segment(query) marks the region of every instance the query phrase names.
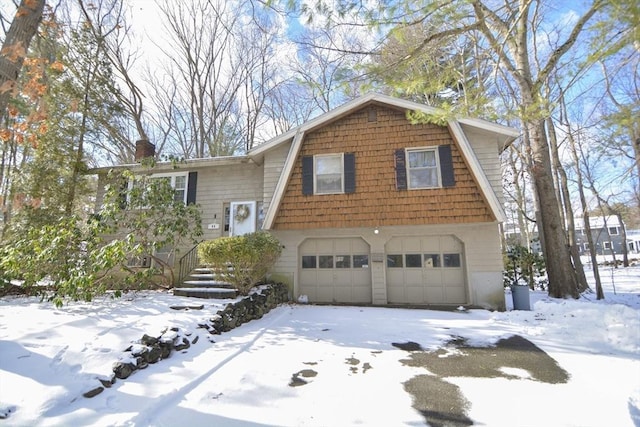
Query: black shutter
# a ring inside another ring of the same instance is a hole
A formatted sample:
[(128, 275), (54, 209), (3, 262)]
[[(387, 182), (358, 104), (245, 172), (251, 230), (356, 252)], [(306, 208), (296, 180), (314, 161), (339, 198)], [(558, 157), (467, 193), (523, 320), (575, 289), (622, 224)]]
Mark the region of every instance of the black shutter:
[(303, 195), (313, 195), (313, 180), (314, 176), (313, 167), (313, 156), (303, 156), (302, 161), (302, 191)]
[(403, 190), (407, 189), (407, 177), (406, 162), (405, 149), (397, 149), (394, 154), (395, 160), (396, 182), (396, 188), (399, 190)]
[(450, 145), (441, 145), (438, 147), (440, 164), (441, 174), (441, 181), (443, 187), (451, 187), (455, 186), (455, 180), (453, 166), (451, 147)]
[(356, 182), (355, 161), (355, 153), (344, 153), (344, 180), (345, 178), (344, 187), (344, 192), (348, 194), (349, 193), (355, 193)]
[(118, 205), (119, 209), (123, 210), (127, 209), (128, 201), (129, 181), (123, 177), (119, 177), (120, 181), (118, 195)]
[(187, 199), (187, 205), (196, 203), (196, 198), (197, 180), (198, 172), (189, 172), (188, 176)]

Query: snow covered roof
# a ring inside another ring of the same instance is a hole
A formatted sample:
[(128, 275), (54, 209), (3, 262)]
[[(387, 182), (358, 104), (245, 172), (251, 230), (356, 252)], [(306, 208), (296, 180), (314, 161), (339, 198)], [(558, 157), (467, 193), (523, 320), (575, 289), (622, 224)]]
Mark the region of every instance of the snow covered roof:
[[(605, 225), (605, 219), (606, 221), (606, 227), (618, 227), (621, 225), (618, 216), (611, 215), (606, 217), (600, 216), (592, 217), (591, 215), (589, 218), (589, 224), (592, 229), (603, 228)], [(575, 217), (575, 225), (576, 229), (584, 229), (584, 222), (582, 217)]]

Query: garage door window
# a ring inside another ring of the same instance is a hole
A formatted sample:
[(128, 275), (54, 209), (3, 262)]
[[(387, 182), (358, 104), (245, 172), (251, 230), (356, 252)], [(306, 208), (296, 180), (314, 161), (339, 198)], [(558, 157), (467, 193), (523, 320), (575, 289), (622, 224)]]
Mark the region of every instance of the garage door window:
[(387, 267), (392, 268), (402, 268), (403, 266), (403, 256), (401, 255), (391, 254), (393, 255), (387, 255)]
[(353, 264), (354, 268), (368, 268), (369, 264), (369, 259), (368, 255), (354, 255), (353, 258)]
[(322, 268), (329, 269), (334, 267), (333, 262), (333, 256), (331, 255), (321, 255), (317, 258), (319, 258), (319, 268)]
[(419, 254), (406, 254), (405, 257), (405, 263), (406, 267), (413, 268), (421, 268), (422, 266), (422, 256)]
[(350, 268), (351, 266), (351, 259), (350, 255), (337, 255), (335, 258), (335, 267), (338, 268)]
[(440, 256), (439, 254), (424, 254), (424, 266), (427, 268), (436, 268), (441, 267)]
[(443, 263), (445, 268), (449, 267), (450, 268), (456, 268), (461, 266), (461, 261), (460, 254), (454, 253), (456, 254), (443, 254)]
[(302, 268), (307, 269), (315, 269), (317, 265), (316, 264), (316, 256), (302, 256)]
[[(317, 256), (313, 255), (302, 255), (302, 269), (313, 269), (317, 268), (328, 269), (335, 268), (339, 269), (360, 268), (369, 268), (369, 255), (335, 255), (337, 256), (329, 255), (321, 255)], [(400, 256), (400, 261), (402, 261), (402, 256)]]

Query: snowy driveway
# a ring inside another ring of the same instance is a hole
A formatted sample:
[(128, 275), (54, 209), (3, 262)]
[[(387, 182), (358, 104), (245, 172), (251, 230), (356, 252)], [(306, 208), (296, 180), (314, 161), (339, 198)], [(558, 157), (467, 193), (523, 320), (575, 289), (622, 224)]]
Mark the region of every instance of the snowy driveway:
[[(504, 371), (506, 375), (487, 378), (467, 376), (444, 377), (445, 382), (458, 387), (468, 405), (466, 417), (476, 424), (496, 426), (574, 425), (587, 426), (633, 426), (639, 419), (640, 386), (631, 374), (640, 372), (638, 345), (631, 329), (640, 326), (637, 310), (618, 304), (603, 308), (580, 302), (540, 303), (533, 312), (493, 313), (481, 310), (466, 312), (442, 312), (423, 310), (347, 307), (281, 306), (263, 318), (216, 337), (194, 326), (222, 306), (208, 300), (203, 310), (177, 311), (167, 308), (181, 300), (164, 294), (145, 294), (132, 301), (109, 301), (74, 305), (61, 310), (22, 300), (0, 300), (0, 407), (12, 409), (8, 418), (0, 422), (5, 426), (93, 425), (98, 426), (350, 426), (357, 425), (376, 426), (425, 425), (425, 417), (413, 407), (413, 397), (403, 385), (414, 378), (432, 374), (423, 365), (406, 363), (411, 354), (392, 345), (412, 341), (426, 350), (436, 350), (455, 337), (465, 337), (469, 346), (486, 345), (514, 335), (522, 335), (546, 351), (570, 375), (567, 383), (553, 384), (536, 379), (532, 373), (516, 366)], [(82, 398), (82, 393), (96, 385), (96, 378), (108, 374), (112, 364), (131, 341), (146, 333), (157, 333), (163, 326), (178, 326), (200, 339), (187, 350), (133, 374), (92, 399)], [(574, 333), (577, 324), (585, 328), (604, 322), (609, 330), (586, 334)], [(600, 405), (584, 405), (585, 399), (597, 399)], [(557, 411), (561, 409), (571, 417), (564, 419)], [(455, 356), (454, 349), (440, 356)]]

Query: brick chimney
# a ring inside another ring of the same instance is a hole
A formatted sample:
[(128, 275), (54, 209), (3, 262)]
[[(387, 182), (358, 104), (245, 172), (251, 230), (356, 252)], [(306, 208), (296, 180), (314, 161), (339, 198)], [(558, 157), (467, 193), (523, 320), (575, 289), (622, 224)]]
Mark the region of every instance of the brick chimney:
[(151, 158), (155, 156), (155, 145), (146, 139), (136, 140), (135, 153), (135, 161), (138, 162), (146, 158)]

